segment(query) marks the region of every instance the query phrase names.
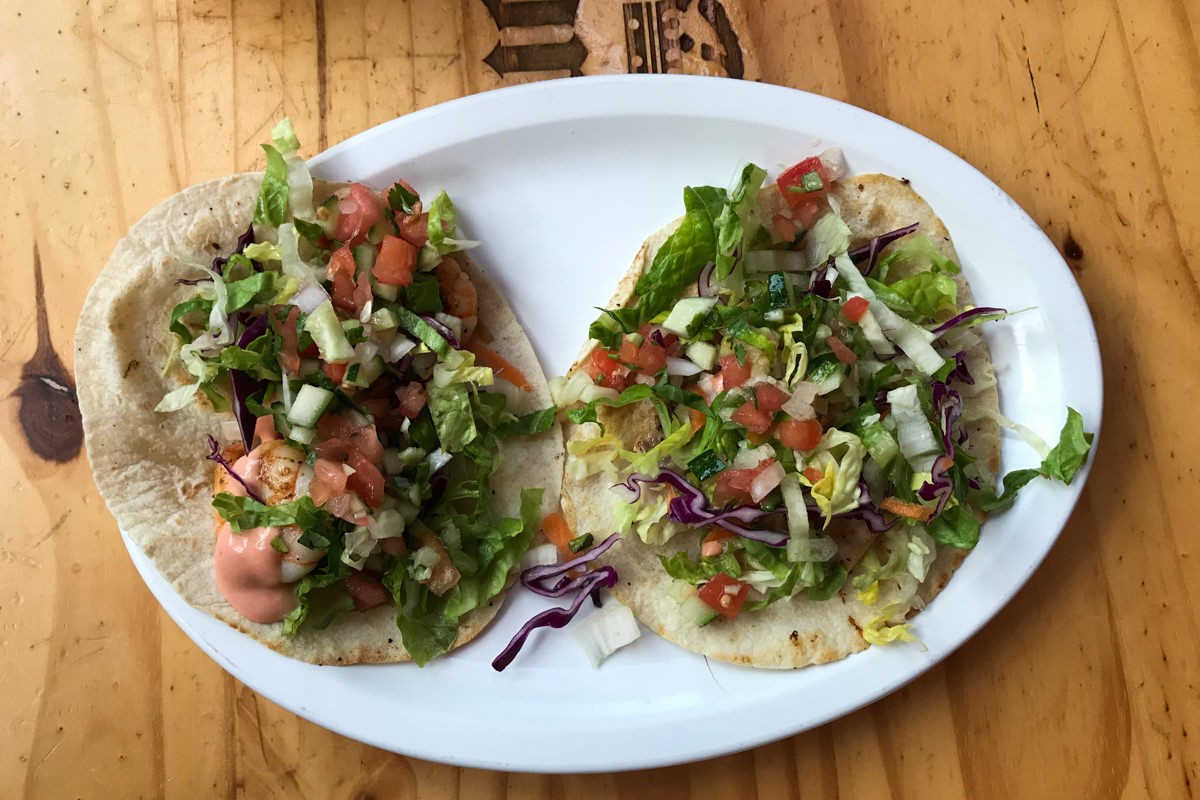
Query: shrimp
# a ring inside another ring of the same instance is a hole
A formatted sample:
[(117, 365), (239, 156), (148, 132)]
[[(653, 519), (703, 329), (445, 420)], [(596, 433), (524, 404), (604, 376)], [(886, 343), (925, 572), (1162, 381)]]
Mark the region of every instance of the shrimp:
[(266, 505), (275, 505), (290, 502), (296, 499), (296, 483), (304, 463), (304, 454), (281, 439), (275, 439), (264, 443), (251, 453), (251, 462), (258, 460), (258, 481), (261, 487), (261, 496)]
[(434, 271), (446, 312), (462, 320), (462, 333), (461, 340), (465, 343), (471, 336), (477, 322), (478, 304), (478, 292), (469, 277), (454, 259), (444, 258)]
[(307, 547), (299, 542), (302, 532), (298, 526), (290, 525), (280, 529), (280, 535), (289, 550), (282, 554), (281, 567), (281, 582), (286, 583), (293, 583), (313, 570), (325, 556), (325, 551)]

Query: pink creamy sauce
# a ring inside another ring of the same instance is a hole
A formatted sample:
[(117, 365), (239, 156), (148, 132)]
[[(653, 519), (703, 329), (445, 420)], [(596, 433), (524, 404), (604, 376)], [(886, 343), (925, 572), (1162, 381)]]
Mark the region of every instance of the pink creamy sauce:
[[(255, 623), (272, 623), (281, 620), (297, 606), (294, 584), (281, 583), (282, 554), (271, 545), (280, 530), (276, 527), (246, 529), (241, 534), (233, 532), (228, 522), (224, 522), (218, 530), (214, 558), (214, 570), (218, 589), (240, 615)], [(232, 468), (257, 492), (261, 491), (258, 480), (261, 459), (257, 449), (239, 459)], [(246, 490), (239, 482), (231, 480), (225, 490), (237, 496), (246, 496)]]

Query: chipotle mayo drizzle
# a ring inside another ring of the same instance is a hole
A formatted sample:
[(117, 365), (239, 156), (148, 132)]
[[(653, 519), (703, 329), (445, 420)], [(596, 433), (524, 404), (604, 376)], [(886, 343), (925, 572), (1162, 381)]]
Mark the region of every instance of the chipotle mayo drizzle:
[[(228, 522), (223, 522), (218, 530), (214, 556), (214, 569), (217, 586), (223, 595), (244, 618), (257, 623), (278, 622), (297, 606), (294, 585), (281, 582), (282, 554), (271, 545), (279, 531), (277, 527), (247, 529), (240, 534), (233, 532)], [(233, 469), (257, 492), (259, 488), (258, 478), (261, 460), (257, 449), (235, 462)], [(238, 496), (246, 496), (246, 490), (239, 482), (230, 480), (224, 490)]]

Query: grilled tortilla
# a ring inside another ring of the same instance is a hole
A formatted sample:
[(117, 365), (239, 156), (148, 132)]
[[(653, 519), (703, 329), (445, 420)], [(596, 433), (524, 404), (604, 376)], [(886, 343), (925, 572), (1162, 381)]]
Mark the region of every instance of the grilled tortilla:
[[(213, 572), (213, 463), (206, 460), (206, 436), (218, 433), (222, 416), (196, 404), (169, 414), (153, 410), (164, 394), (184, 381), (163, 371), (173, 342), (167, 326), (172, 307), (189, 295), (190, 287), (175, 284), (180, 277), (196, 277), (184, 264), (209, 264), (214, 257), (230, 253), (253, 216), (262, 174), (239, 174), (190, 187), (155, 207), (121, 240), (87, 296), (76, 333), (76, 375), (88, 456), (101, 494), (122, 530), (145, 552), (160, 573), (186, 601), (285, 655), (314, 663), (339, 664), (406, 661), (410, 656), (402, 645), (391, 604), (368, 611), (341, 614), (325, 631), (304, 627), (295, 637), (283, 637), (280, 624), (254, 624), (243, 619), (218, 591)], [(547, 510), (557, 501), (562, 473), (562, 439), (556, 427), (541, 436), (506, 439), (502, 446), (503, 464), (492, 477), (493, 509), (499, 515), (516, 517), (522, 487), (542, 487)], [(456, 256), (479, 292), (479, 320), (475, 336), (516, 366), (532, 383), (532, 408), (550, 404), (545, 380), (531, 344), (508, 304), (480, 269), (461, 255)], [(503, 594), (461, 619), (455, 648), (473, 639), (498, 612)]]

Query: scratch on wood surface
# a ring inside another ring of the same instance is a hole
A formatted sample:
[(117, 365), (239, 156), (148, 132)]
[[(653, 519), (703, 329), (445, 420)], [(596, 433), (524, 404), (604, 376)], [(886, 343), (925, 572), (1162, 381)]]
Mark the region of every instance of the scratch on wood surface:
[(1034, 75), (1029, 58), (1027, 56), (1025, 61), (1032, 88), (1034, 102), (1036, 110), (1040, 113), (1040, 104)]
[(30, 779), (34, 776), (45, 762), (61, 745), (64, 739), (60, 737), (58, 741), (45, 753), (42, 756), (34, 766), (30, 772)]
[(34, 549), (41, 545), (42, 543), (56, 535), (71, 515), (71, 511), (67, 510), (51, 525), (49, 529), (31, 545), (30, 549)]
[(1097, 62), (1111, 23), (1111, 19), (1106, 24), (1096, 48), (1094, 55), (1084, 77), (1075, 90), (1073, 94), (1077, 95), (1088, 81), (1092, 74)]
[(319, 148), (322, 152), (328, 148), (328, 135), (327, 56), (325, 5), (324, 0), (315, 0), (316, 60), (318, 107), (318, 134)]

